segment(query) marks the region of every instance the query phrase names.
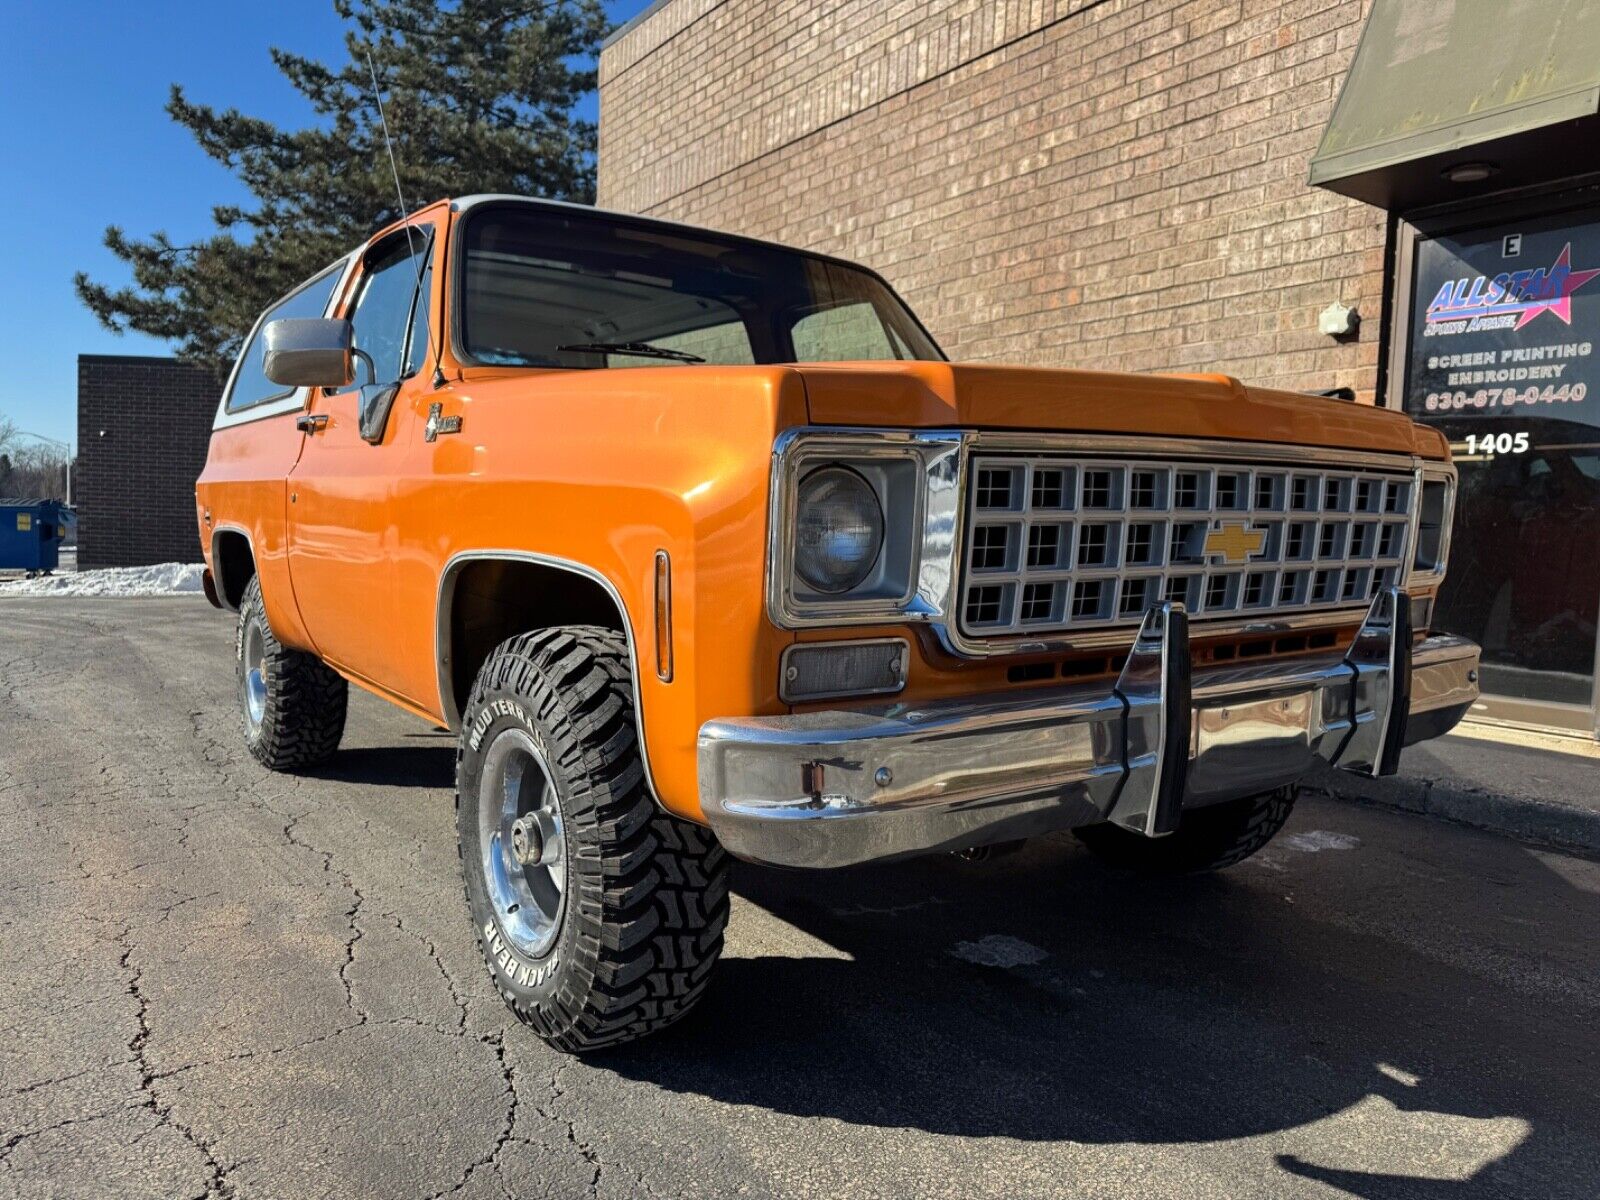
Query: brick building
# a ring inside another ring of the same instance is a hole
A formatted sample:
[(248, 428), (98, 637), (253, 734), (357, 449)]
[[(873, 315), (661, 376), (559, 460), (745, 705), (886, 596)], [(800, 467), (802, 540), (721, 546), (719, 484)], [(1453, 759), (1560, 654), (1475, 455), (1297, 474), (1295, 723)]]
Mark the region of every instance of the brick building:
[(194, 483), (203, 467), (221, 386), (208, 372), (172, 358), (80, 354), (78, 362), (78, 472), (75, 480), (80, 568), (141, 565), (168, 561), (195, 562), (200, 556), (194, 506)]
[[(1360, 400), (1402, 408), (1449, 436), (1460, 473), (1450, 572), (1434, 623), (1484, 645), (1482, 716), (1600, 737), (1600, 559), (1591, 552), (1600, 517), (1600, 180), (1590, 151), (1600, 133), (1600, 29), (1591, 0), (1509, 0), (1502, 5), (1406, 0), (679, 0), (660, 0), (609, 39), (600, 60), (599, 205), (794, 243), (870, 264), (897, 286), (954, 359), (1149, 371), (1218, 371), (1293, 391), (1352, 387)], [(1366, 319), (1333, 335), (1319, 332), (1319, 314), (1337, 303)]]
[[(1253, 382), (1301, 390), (1351, 386), (1370, 401), (1376, 388), (1387, 214), (1307, 185), (1307, 170), (1362, 32), (1366, 0), (849, 0), (824, 7), (807, 0), (662, 0), (612, 39), (602, 53), (599, 205), (773, 238), (862, 261), (882, 272), (907, 298), (953, 358), (1137, 370), (1221, 370)], [(1316, 331), (1319, 311), (1338, 301), (1370, 317), (1358, 339), (1340, 342)]]

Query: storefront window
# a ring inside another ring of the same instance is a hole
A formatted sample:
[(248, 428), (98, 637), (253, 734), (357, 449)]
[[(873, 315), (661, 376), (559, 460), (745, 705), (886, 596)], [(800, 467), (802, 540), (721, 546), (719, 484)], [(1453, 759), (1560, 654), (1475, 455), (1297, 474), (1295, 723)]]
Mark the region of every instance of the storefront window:
[(1600, 355), (1600, 222), (1564, 214), (1446, 236), (1420, 237), (1415, 245), (1404, 405), (1413, 416), (1440, 428), (1452, 442), (1460, 477), (1450, 568), (1435, 619), (1437, 628), (1473, 637), (1483, 646), (1482, 688), (1486, 694), (1585, 707), (1593, 703), (1597, 621), (1600, 610)]

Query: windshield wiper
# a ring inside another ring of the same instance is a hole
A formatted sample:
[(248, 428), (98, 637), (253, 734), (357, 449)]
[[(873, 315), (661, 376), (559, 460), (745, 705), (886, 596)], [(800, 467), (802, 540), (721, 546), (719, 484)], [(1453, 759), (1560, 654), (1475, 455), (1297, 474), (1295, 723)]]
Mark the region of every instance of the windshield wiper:
[(558, 345), (557, 351), (622, 354), (639, 357), (651, 357), (686, 363), (705, 363), (705, 359), (700, 356), (644, 342), (586, 342)]

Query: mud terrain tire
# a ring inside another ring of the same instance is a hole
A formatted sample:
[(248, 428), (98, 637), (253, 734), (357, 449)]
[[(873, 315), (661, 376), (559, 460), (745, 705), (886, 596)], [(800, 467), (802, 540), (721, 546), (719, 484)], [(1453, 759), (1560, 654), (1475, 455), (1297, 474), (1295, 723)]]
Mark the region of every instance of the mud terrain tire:
[(259, 576), (254, 576), (246, 586), (241, 602), (236, 640), (237, 683), (247, 745), (254, 758), (270, 770), (286, 772), (313, 766), (329, 758), (338, 749), (346, 720), (348, 693), (347, 681), (311, 654), (282, 646), (270, 630), (264, 611)]
[(1265, 846), (1282, 827), (1292, 811), (1298, 789), (1293, 786), (1187, 812), (1176, 832), (1162, 838), (1148, 838), (1108, 822), (1074, 830), (1079, 841), (1110, 865), (1148, 875), (1169, 876), (1217, 870), (1237, 864)]
[(482, 666), (464, 715), (457, 762), (457, 825), (468, 907), (491, 976), (510, 1009), (545, 1041), (563, 1052), (582, 1052), (623, 1043), (654, 1033), (682, 1017), (702, 995), (720, 953), (728, 913), (727, 856), (708, 829), (664, 814), (648, 791), (636, 728), (628, 650), (622, 634), (600, 627), (568, 626), (519, 635), (501, 644)]

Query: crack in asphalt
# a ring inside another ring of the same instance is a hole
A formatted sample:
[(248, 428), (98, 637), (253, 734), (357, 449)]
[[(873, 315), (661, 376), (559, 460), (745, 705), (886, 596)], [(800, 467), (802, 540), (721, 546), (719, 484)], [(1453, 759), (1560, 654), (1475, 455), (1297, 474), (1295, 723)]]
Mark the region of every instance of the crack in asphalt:
[(284, 837), (290, 844), (320, 857), (323, 872), (335, 879), (351, 893), (351, 903), (344, 913), (348, 926), (349, 935), (344, 946), (344, 956), (338, 972), (343, 991), (346, 1005), (358, 1018), (357, 1025), (365, 1025), (371, 1017), (356, 1001), (350, 973), (355, 961), (356, 945), (365, 934), (360, 924), (360, 915), (366, 898), (349, 873), (334, 866), (334, 853), (320, 849), (296, 833), (297, 826), (311, 810), (293, 816), (283, 827)]
[(133, 1064), (136, 1060), (129, 1058), (110, 1063), (98, 1063), (91, 1067), (59, 1076), (35, 1081), (26, 1085), (9, 1090), (3, 1094), (7, 1098), (18, 1097), (94, 1074), (102, 1073), (109, 1067)]
[[(566, 1140), (592, 1168), (593, 1172), (588, 1187), (591, 1196), (597, 1195), (603, 1169), (603, 1164), (597, 1153), (589, 1144), (578, 1137), (576, 1120), (540, 1109), (541, 1114), (565, 1126)], [(552, 1111), (566, 1092), (560, 1081), (562, 1076), (575, 1065), (570, 1059), (557, 1064), (550, 1077), (551, 1096), (550, 1101)]]
[(0, 1164), (5, 1164), (13, 1152), (20, 1146), (26, 1142), (67, 1127), (92, 1123), (108, 1119), (118, 1111), (117, 1106), (103, 1111), (84, 1116), (66, 1118), (36, 1129), (23, 1131), (9, 1136), (0, 1146)]
[(445, 985), (457, 1012), (458, 1029), (465, 1033), (468, 1016), (467, 1003), (455, 979), (446, 966), (434, 941), (422, 933), (407, 926), (402, 916), (398, 912), (386, 911), (380, 914), (384, 918), (392, 921), (397, 931), (415, 940), (423, 949), (433, 963)]
[(135, 944), (130, 926), (124, 933), (125, 948), (118, 965), (128, 972), (127, 994), (135, 1000), (137, 1028), (127, 1043), (140, 1074), (139, 1088), (144, 1097), (143, 1107), (152, 1112), (158, 1121), (155, 1128), (170, 1127), (200, 1154), (208, 1175), (208, 1184), (202, 1195), (220, 1197), (229, 1200), (236, 1194), (227, 1173), (233, 1168), (224, 1166), (215, 1156), (210, 1142), (173, 1114), (171, 1103), (163, 1104), (156, 1090), (156, 1076), (145, 1054), (152, 1031), (149, 1016), (149, 1000), (143, 988), (143, 968), (134, 962)]
[[(350, 892), (350, 904), (344, 911), (348, 933), (338, 971), (346, 1003), (356, 1021), (317, 1037), (266, 1050), (246, 1051), (200, 1062), (184, 1064), (151, 1077), (167, 1079), (208, 1065), (284, 1054), (326, 1043), (363, 1027), (409, 1026), (456, 1038), (468, 1038), (469, 1003), (431, 938), (408, 925), (401, 914), (389, 909), (376, 914), (420, 946), (434, 966), (449, 995), (457, 1020), (450, 1028), (408, 1017), (375, 1021), (358, 1000), (351, 972), (357, 959), (356, 947), (363, 937), (367, 897), (355, 878), (337, 862), (337, 854), (314, 843), (305, 833), (301, 823), (316, 810), (311, 807), (288, 815), (281, 828), (283, 841), (316, 857), (322, 873)], [(474, 1039), (492, 1047), (504, 1081), (505, 1112), (502, 1127), (487, 1153), (467, 1164), (453, 1186), (434, 1194), (440, 1198), (461, 1192), (484, 1167), (493, 1169), (504, 1193), (512, 1195), (502, 1176), (500, 1160), (507, 1147), (516, 1143), (537, 1146), (532, 1140), (514, 1136), (520, 1108), (515, 1068), (507, 1059), (503, 1032), (493, 1032)], [(287, 788), (268, 796), (244, 793), (244, 781), (234, 779), (234, 755), (222, 747), (202, 713), (191, 709), (188, 721), (205, 760), (218, 771), (223, 783), (240, 798), (268, 812), (276, 811), (274, 803), (295, 789)], [(574, 1122), (562, 1121), (566, 1139), (594, 1168), (588, 1192), (595, 1194), (602, 1172), (597, 1156), (577, 1139)], [(189, 897), (168, 905), (161, 918), (166, 920), (172, 910), (201, 897)], [(203, 805), (195, 805), (184, 813), (184, 826)], [(180, 840), (187, 846), (188, 834), (186, 827)], [(226, 1184), (225, 1172), (213, 1177)]]
[(504, 1082), (507, 1102), (505, 1122), (488, 1154), (477, 1159), (467, 1165), (457, 1182), (450, 1187), (430, 1194), (427, 1200), (439, 1200), (462, 1191), (481, 1168), (492, 1167), (503, 1192), (509, 1198), (512, 1194), (499, 1169), (499, 1156), (513, 1139), (519, 1108), (519, 1102), (514, 1069), (507, 1060), (503, 1033), (492, 1033), (478, 1039), (493, 1047)]

